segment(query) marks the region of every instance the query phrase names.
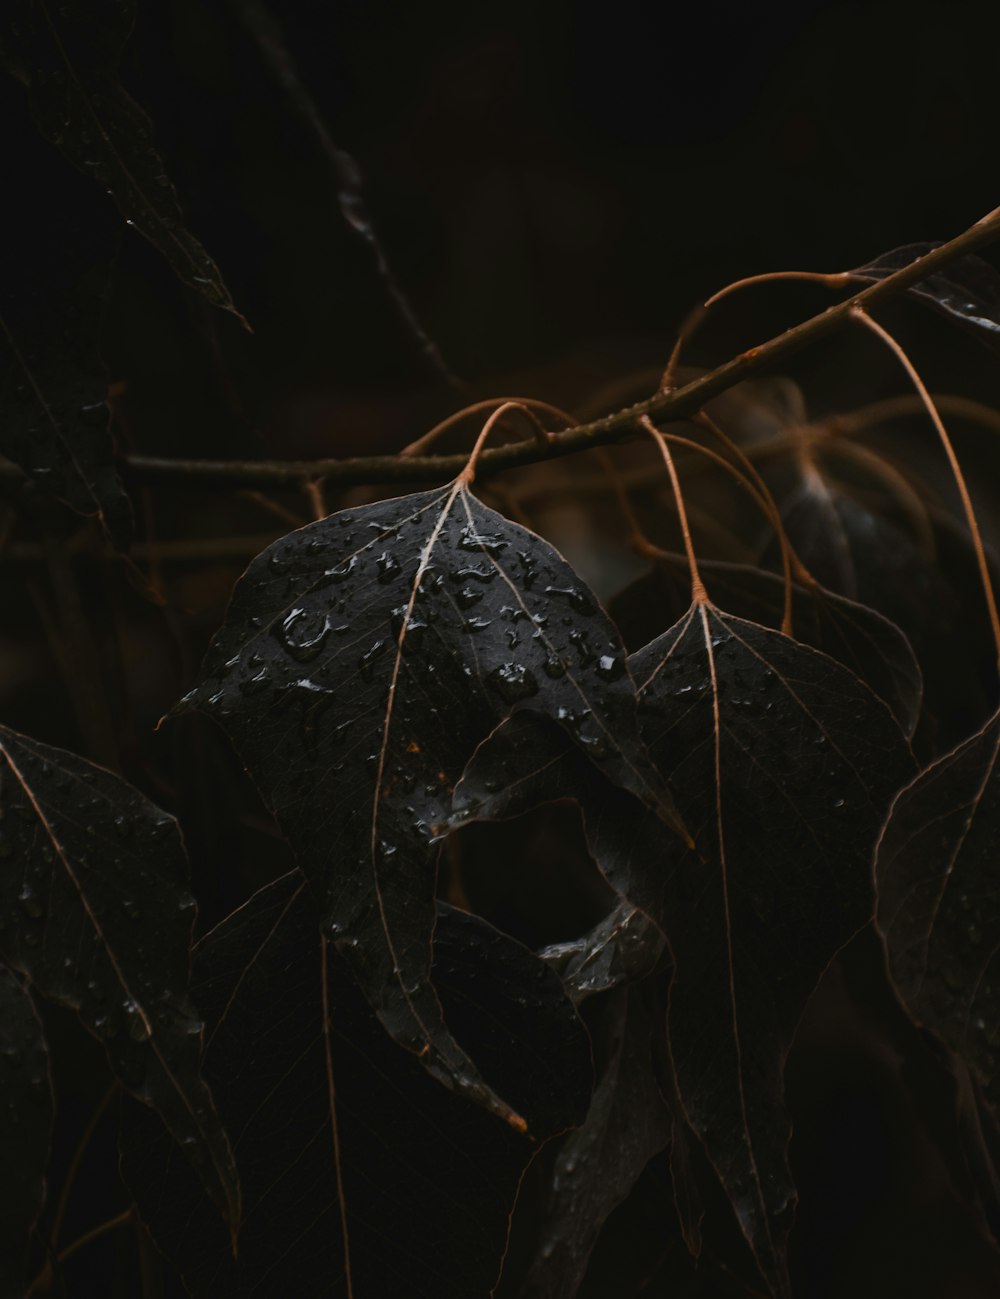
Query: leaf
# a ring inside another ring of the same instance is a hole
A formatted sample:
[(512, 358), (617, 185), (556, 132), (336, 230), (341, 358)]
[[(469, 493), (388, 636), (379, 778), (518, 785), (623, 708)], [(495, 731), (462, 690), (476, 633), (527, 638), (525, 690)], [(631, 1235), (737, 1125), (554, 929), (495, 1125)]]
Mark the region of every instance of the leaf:
[(668, 1145), (674, 1123), (654, 1076), (652, 1053), (654, 1023), (639, 988), (620, 986), (604, 1006), (604, 1034), (610, 1038), (606, 1062), (583, 1126), (565, 1138), (557, 1154), (547, 1209), (541, 1229), (542, 1244), (522, 1292), (524, 1299), (572, 1299), (578, 1291), (599, 1233), (613, 1210), (626, 1199), (650, 1159)]
[(877, 919), (886, 941), (892, 978), (911, 1015), (943, 1039), (971, 1067), (996, 1115), (1000, 1116), (1000, 995), (1000, 909), (997, 886), (997, 828), (1000, 815), (1000, 772), (996, 769), (1000, 743), (1000, 714), (996, 714), (980, 732), (925, 770), (896, 798), (879, 845), (877, 861), (878, 901)]
[(765, 1279), (776, 1296), (789, 1294), (785, 1248), (795, 1196), (786, 1154), (791, 1129), (782, 1101), (784, 1061), (804, 1006), (830, 959), (872, 917), (872, 856), (886, 808), (913, 769), (906, 743), (886, 707), (852, 674), (828, 657), (776, 633), (697, 603), (675, 627), (629, 659), (639, 686), (640, 716), (651, 754), (671, 783), (682, 815), (698, 845), (694, 853), (665, 835), (625, 792), (583, 784), (569, 754), (560, 758), (552, 731), (525, 737), (531, 719), (518, 719), (523, 763), (517, 770), (506, 752), (517, 738), (511, 722), (478, 751), (456, 792), (456, 803), (482, 819), (508, 812), (513, 768), (523, 797), (539, 781), (543, 797), (577, 786), (592, 850), (611, 885), (650, 916), (664, 932), (674, 964), (667, 1030), (683, 1112), (717, 1172)]
[[(594, 994), (635, 982), (651, 972), (659, 963), (665, 947), (662, 933), (645, 914), (629, 902), (623, 900), (601, 921), (579, 939), (548, 946), (538, 954), (558, 972), (568, 993), (576, 1004)], [(580, 791), (567, 786), (567, 796)], [(529, 724), (529, 737), (533, 740), (533, 729)]]
[(10, 70), (27, 88), (33, 117), (43, 136), (112, 197), (126, 221), (156, 247), (180, 279), (210, 302), (239, 315), (215, 263), (185, 225), (177, 197), (161, 156), (153, 145), (151, 120), (119, 82), (118, 67), (135, 18), (133, 0), (106, 0), (101, 4), (53, 4), (45, 0), (17, 0), (9, 9), (4, 54)]
[(483, 1085), (447, 1030), (428, 977), (434, 914), (436, 840), (446, 829), (453, 786), (477, 744), (511, 711), (528, 707), (553, 717), (591, 761), (676, 823), (668, 793), (643, 751), (623, 648), (612, 624), (563, 559), (542, 540), (481, 505), (460, 480), (441, 488), (334, 515), (282, 538), (255, 559), (235, 590), (224, 626), (209, 649), (199, 685), (181, 702), (221, 721), (292, 846), (318, 898), (321, 919), (393, 1038), (418, 1053), (433, 1074), (519, 1124), (521, 1118)]
[(847, 493), (820, 472), (815, 472), (782, 502), (782, 516), (788, 535), (804, 563), (825, 586), (878, 611), (903, 631), (920, 665), (924, 688), (922, 717), (913, 742), (919, 753), (934, 757), (982, 725), (996, 705), (996, 653), (985, 610), (976, 562), (967, 539), (941, 519), (931, 518), (931, 553), (927, 552), (902, 525)]
[[(1000, 343), (1000, 275), (992, 265), (978, 256), (967, 255), (952, 262), (945, 268), (910, 286), (906, 291), (910, 295), (924, 300), (941, 312), (969, 328), (995, 349)], [(932, 241), (907, 245), (884, 254), (864, 266), (848, 272), (855, 278), (870, 283), (878, 282), (922, 257), (940, 245)]]
[[(885, 616), (816, 582), (808, 587), (796, 581), (792, 585), (793, 636), (797, 641), (826, 653), (856, 674), (888, 705), (904, 733), (912, 737), (920, 715), (923, 692), (922, 672), (905, 634)], [(611, 605), (612, 616), (635, 634), (627, 639), (641, 646), (673, 624), (686, 611), (690, 588), (686, 559), (680, 555), (658, 562), (649, 573), (633, 582)], [(732, 614), (767, 627), (780, 628), (784, 613), (784, 579), (764, 570), (727, 562), (699, 560), (699, 570), (715, 602)]]
[[(434, 1295), (436, 1299), (484, 1299), (494, 1287), (506, 1246), (508, 1219), (523, 1170), (534, 1154), (533, 1143), (429, 1077), (416, 1060), (391, 1042), (360, 993), (345, 963), (316, 929), (312, 902), (297, 871), (260, 891), (200, 943), (195, 954), (195, 992), (210, 1024), (205, 1070), (234, 1139), (244, 1191), (246, 1229), (235, 1262), (215, 1221), (201, 1210), (191, 1171), (171, 1155), (169, 1138), (139, 1107), (129, 1106), (123, 1130), (123, 1172), (160, 1247), (180, 1267), (192, 1295), (239, 1299), (285, 1299), (289, 1295)], [(438, 924), (436, 978), (448, 1015), (489, 1079), (497, 1075), (542, 1139), (584, 1118), (591, 1088), (589, 1042), (557, 979), (531, 953), (477, 919), (446, 908)]]
[(17, 1299), (24, 1294), (24, 1264), (27, 1245), (36, 1219), (45, 1201), (45, 1171), (48, 1161), (53, 1119), (53, 1101), (47, 1044), (28, 990), (10, 969), (0, 963), (0, 1148), (4, 1153), (4, 1172), (0, 1182), (0, 1299)]
[(239, 1221), (239, 1191), (230, 1147), (199, 1069), (202, 1025), (187, 996), (189, 952), (195, 913), (195, 901), (186, 890), (187, 864), (176, 823), (120, 778), (75, 756), (0, 726), (0, 954), (46, 998), (75, 1010), (84, 1026), (103, 1043), (115, 1071), (132, 1094), (157, 1111), (199, 1173), (234, 1231)]

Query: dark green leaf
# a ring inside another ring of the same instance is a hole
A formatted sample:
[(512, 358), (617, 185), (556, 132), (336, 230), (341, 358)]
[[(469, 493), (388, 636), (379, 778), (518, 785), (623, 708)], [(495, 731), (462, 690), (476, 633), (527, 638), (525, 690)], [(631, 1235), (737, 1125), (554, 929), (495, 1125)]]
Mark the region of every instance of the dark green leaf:
[(1000, 713), (978, 733), (920, 774), (896, 799), (877, 851), (878, 922), (885, 936), (893, 981), (913, 1017), (938, 1035), (966, 1061), (982, 1085), (995, 1114), (1000, 1117), (1000, 905), (997, 871), (998, 825), (1000, 821)]
[[(285, 1299), (289, 1295), (433, 1295), (437, 1299), (485, 1299), (495, 1285), (505, 1249), (509, 1216), (533, 1144), (479, 1108), (441, 1086), (385, 1034), (329, 940), (318, 933), (307, 888), (297, 872), (264, 889), (202, 941), (195, 955), (195, 991), (210, 1023), (205, 1069), (233, 1137), (244, 1190), (245, 1228), (235, 1264), (224, 1234), (202, 1206), (190, 1170), (171, 1156), (170, 1138), (136, 1106), (126, 1114), (123, 1147), (124, 1173), (161, 1248), (179, 1266), (193, 1295), (237, 1299)], [(542, 1139), (584, 1119), (591, 1086), (588, 1039), (555, 975), (525, 949), (478, 920), (446, 908), (437, 927), (435, 978), (450, 1023), (489, 1079), (509, 1093)]]
[(560, 555), (539, 538), (485, 507), (458, 481), (441, 488), (337, 514), (282, 538), (254, 561), (234, 592), (225, 625), (211, 646), (199, 685), (184, 702), (220, 719), (284, 830), (319, 899), (321, 919), (389, 1031), (438, 1077), (520, 1123), (504, 1101), (486, 1089), (446, 1029), (429, 978), (437, 840), (445, 831), (454, 785), (476, 745), (510, 712), (528, 707), (554, 718), (592, 762), (676, 824), (669, 795), (645, 754), (638, 730), (634, 689), (616, 629)]
[(53, 1100), (47, 1047), (40, 1023), (27, 988), (10, 969), (0, 963), (0, 1148), (3, 1152), (3, 1175), (0, 1179), (0, 1299), (19, 1299), (24, 1293), (24, 1260), (30, 1234), (45, 1200), (45, 1171), (48, 1161), (53, 1115)]
[(187, 890), (187, 864), (176, 823), (120, 778), (76, 756), (0, 727), (0, 952), (45, 997), (75, 1010), (84, 1026), (105, 1045), (112, 1066), (130, 1092), (157, 1111), (203, 1179), (234, 1231), (239, 1222), (239, 1192), (231, 1150), (200, 1072), (202, 1024), (188, 998), (188, 965), (196, 903)]
[[(548, 796), (564, 796), (576, 784), (594, 854), (612, 886), (647, 913), (664, 932), (674, 964), (667, 1026), (680, 1103), (725, 1188), (764, 1277), (776, 1295), (788, 1295), (785, 1246), (796, 1195), (786, 1159), (790, 1128), (782, 1101), (782, 1068), (803, 1008), (828, 962), (873, 913), (872, 852), (891, 797), (913, 772), (904, 738), (886, 708), (856, 677), (831, 659), (782, 635), (696, 604), (678, 625), (629, 660), (639, 685), (641, 722), (651, 753), (669, 779), (698, 850), (686, 851), (622, 791), (606, 790), (603, 799), (565, 753), (559, 770), (558, 737), (542, 734), (523, 743), (517, 788), (526, 794), (535, 780)], [(478, 751), (455, 796), (479, 817), (508, 813), (514, 765), (506, 752), (514, 728), (509, 724)]]
[(27, 87), (32, 113), (44, 137), (111, 196), (125, 219), (158, 249), (181, 280), (214, 304), (235, 312), (235, 307), (215, 263), (185, 225), (176, 193), (153, 141), (152, 123), (119, 81), (118, 67), (134, 20), (134, 0), (103, 0), (99, 3), (53, 3), (49, 0), (16, 0), (8, 9), (3, 53), (10, 70)]
[[(967, 255), (953, 261), (944, 269), (909, 287), (908, 294), (925, 301), (949, 317), (970, 328), (994, 347), (1000, 346), (1000, 275), (991, 264), (975, 255)], [(867, 264), (850, 272), (853, 277), (869, 283), (878, 282), (922, 257), (940, 245), (931, 241), (904, 246), (886, 253)]]
[[(887, 704), (906, 735), (912, 736), (920, 715), (923, 690), (921, 670), (905, 635), (882, 614), (816, 583), (807, 587), (796, 581), (792, 587), (792, 633), (797, 641), (822, 651), (852, 670)], [(636, 580), (611, 603), (610, 612), (631, 633), (626, 640), (641, 647), (675, 623), (688, 608), (690, 589), (686, 557), (681, 555), (658, 562), (650, 573)], [(784, 616), (784, 580), (773, 573), (743, 565), (701, 560), (698, 568), (714, 602), (736, 616), (778, 630)]]

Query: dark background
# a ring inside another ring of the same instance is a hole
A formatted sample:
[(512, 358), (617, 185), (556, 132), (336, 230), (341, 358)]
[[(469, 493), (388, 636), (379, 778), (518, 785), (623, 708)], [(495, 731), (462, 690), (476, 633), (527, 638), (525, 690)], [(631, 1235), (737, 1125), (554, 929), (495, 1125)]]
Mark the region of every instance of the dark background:
[[(403, 5), (370, 0), (328, 5), (290, 0), (275, 9), (290, 53), (333, 138), (362, 168), (368, 207), (394, 275), (451, 368), (477, 395), (515, 386), (567, 400), (631, 366), (664, 359), (677, 326), (693, 304), (733, 277), (779, 268), (847, 269), (902, 243), (950, 237), (996, 205), (997, 98), (991, 5), (951, 3), (646, 4)], [(342, 219), (333, 170), (229, 4), (163, 0), (140, 6), (122, 68), (123, 83), (147, 110), (191, 228), (215, 259), (254, 337), (217, 311), (207, 320), (136, 232), (118, 229), (116, 300), (104, 334), (110, 378), (128, 380), (144, 450), (246, 451), (248, 434), (276, 454), (331, 454), (399, 446), (455, 400), (438, 392), (382, 290), (371, 257)], [(76, 247), (106, 256), (108, 202), (37, 137), (20, 86), (4, 84), (14, 254), (7, 276), (35, 278)], [(722, 311), (694, 360), (721, 359), (728, 345), (745, 346), (829, 301), (820, 291), (788, 287), (755, 293)]]
[[(114, 266), (101, 346), (108, 381), (123, 385), (117, 435), (131, 450), (204, 456), (337, 455), (397, 449), (464, 400), (502, 391), (573, 403), (615, 378), (662, 363), (689, 308), (730, 279), (776, 268), (847, 269), (910, 241), (950, 238), (1000, 202), (996, 163), (1000, 118), (992, 5), (921, 0), (796, 5), (523, 3), (451, 5), (275, 2), (287, 47), (335, 142), (361, 165), (368, 209), (395, 279), (464, 388), (443, 384), (404, 330), (367, 247), (344, 223), (335, 171), (230, 6), (217, 0), (161, 0), (140, 5), (120, 75), (147, 112), (191, 229), (210, 251), (253, 334), (179, 284), (153, 248), (122, 222), (110, 200), (39, 137), (21, 86), (2, 81), (7, 221), (4, 292), (35, 298), (50, 312), (57, 341), (66, 286)], [(791, 1068), (797, 1168), (804, 1195), (794, 1247), (804, 1295), (833, 1293), (831, 1275), (847, 1268), (846, 1294), (989, 1294), (951, 1268), (960, 1256), (987, 1275), (979, 1244), (900, 1102), (897, 1079), (832, 988), (817, 1000)], [(247, 844), (273, 867), (281, 851), (251, 820), (235, 831), (226, 819), (246, 793), (202, 734), (172, 730), (151, 745), (150, 725), (190, 683), (199, 648), (216, 625), (239, 564), (181, 587), (181, 634), (137, 615), (94, 574), (81, 577), (96, 622), (113, 607), (120, 628), (121, 733), (126, 775), (184, 818), (204, 917), (218, 919), (254, 880)], [(32, 647), (45, 640), (20, 579), (9, 588), (3, 721), (86, 753), (53, 663)], [(824, 307), (830, 298), (814, 286), (755, 290), (720, 311), (690, 353), (709, 365)], [(868, 371), (869, 341), (836, 339), (803, 356), (795, 372), (814, 405), (831, 409), (903, 388), (890, 364)], [(222, 491), (136, 493), (139, 537), (223, 533), (261, 527)], [(996, 380), (963, 336), (945, 338), (903, 306), (892, 317), (915, 340), (929, 377), (990, 393)], [(100, 1058), (55, 1015), (79, 1064), (80, 1092), (64, 1087), (53, 1184), (102, 1088)], [(112, 1128), (96, 1142), (87, 1203), (75, 1205), (67, 1236), (117, 1209)], [(130, 1294), (130, 1247), (109, 1241), (90, 1254), (92, 1292)], [(627, 1224), (608, 1277), (656, 1226)]]

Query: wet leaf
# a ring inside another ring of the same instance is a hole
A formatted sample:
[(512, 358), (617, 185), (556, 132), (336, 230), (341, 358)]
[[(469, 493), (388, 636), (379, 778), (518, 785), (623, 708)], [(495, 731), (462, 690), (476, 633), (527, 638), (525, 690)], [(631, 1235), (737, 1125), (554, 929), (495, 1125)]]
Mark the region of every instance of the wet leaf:
[(917, 752), (928, 757), (939, 754), (981, 726), (996, 705), (995, 653), (976, 565), (968, 540), (940, 519), (929, 519), (931, 554), (923, 548), (907, 527), (845, 491), (818, 468), (782, 502), (782, 517), (791, 540), (806, 566), (827, 587), (880, 612), (904, 633), (920, 665), (924, 689), (923, 710), (914, 741)]
[[(990, 263), (975, 255), (968, 255), (952, 262), (945, 268), (906, 290), (910, 295), (926, 301), (943, 313), (971, 329), (993, 347), (1000, 346), (1000, 275)], [(848, 273), (855, 278), (870, 283), (882, 280), (938, 247), (937, 242), (914, 243), (891, 251)]]
[(974, 736), (921, 773), (894, 803), (877, 852), (878, 923), (885, 936), (893, 981), (912, 1016), (939, 1036), (971, 1067), (996, 1115), (1000, 1116), (1000, 971), (996, 958), (1000, 947), (1000, 895), (997, 888), (997, 827), (1000, 816), (1000, 713)]
[(563, 559), (541, 539), (481, 505), (459, 480), (442, 488), (340, 513), (284, 537), (255, 559), (234, 592), (228, 615), (207, 656), (200, 683), (183, 702), (220, 719), (281, 825), (318, 897), (321, 919), (392, 1036), (420, 1055), (432, 1073), (520, 1124), (505, 1102), (486, 1090), (448, 1032), (428, 978), (436, 870), (436, 841), (446, 829), (453, 788), (475, 746), (510, 712), (528, 707), (552, 717), (590, 761), (671, 819), (673, 806), (640, 741), (633, 687), (615, 628)]
[(127, 1089), (162, 1117), (234, 1229), (239, 1219), (239, 1192), (230, 1147), (199, 1069), (202, 1024), (188, 997), (188, 962), (196, 905), (187, 890), (187, 864), (176, 823), (120, 778), (75, 756), (0, 726), (0, 953), (42, 996), (75, 1010), (84, 1026), (103, 1043), (113, 1067)]
[(0, 1143), (4, 1162), (3, 1177), (0, 1181), (0, 1296), (4, 1299), (17, 1299), (24, 1294), (24, 1261), (30, 1234), (45, 1200), (45, 1172), (48, 1162), (53, 1116), (53, 1100), (47, 1044), (28, 990), (11, 970), (0, 963)]
[(100, 4), (53, 3), (49, 0), (16, 0), (8, 9), (1, 45), (8, 68), (27, 89), (33, 117), (44, 137), (109, 194), (126, 221), (158, 249), (180, 279), (212, 303), (235, 313), (235, 307), (215, 263), (185, 225), (177, 196), (162, 158), (154, 146), (151, 120), (119, 82), (119, 64), (135, 18), (133, 0), (101, 0)]
[(520, 769), (508, 756), (530, 719), (513, 719), (479, 750), (456, 792), (479, 816), (509, 815), (511, 783), (527, 799), (538, 780), (543, 797), (566, 796), (575, 783), (595, 858), (613, 887), (650, 916), (665, 935), (674, 965), (667, 1024), (678, 1095), (688, 1123), (706, 1150), (773, 1294), (788, 1295), (785, 1247), (796, 1197), (786, 1155), (791, 1128), (782, 1102), (784, 1061), (804, 1005), (833, 955), (870, 919), (873, 906), (872, 855), (887, 805), (914, 768), (890, 711), (851, 673), (828, 657), (777, 633), (697, 604), (677, 625), (629, 660), (640, 691), (640, 717), (652, 757), (668, 777), (698, 848), (693, 853), (662, 833), (624, 791), (598, 788), (549, 730), (520, 736)]
[[(816, 583), (807, 587), (797, 582), (792, 587), (793, 636), (797, 641), (828, 654), (860, 677), (889, 707), (906, 736), (911, 736), (919, 720), (923, 691), (921, 670), (906, 636), (887, 618), (867, 606)], [(665, 559), (623, 591), (610, 606), (613, 617), (633, 634), (625, 639), (642, 646), (682, 617), (689, 603), (687, 559), (680, 555), (671, 560)], [(699, 570), (714, 602), (737, 617), (779, 630), (784, 613), (784, 580), (769, 571), (721, 561), (699, 561)]]
[[(568, 993), (577, 1004), (593, 994), (637, 981), (654, 970), (662, 957), (665, 945), (662, 933), (646, 915), (628, 901), (622, 900), (603, 920), (578, 939), (548, 946), (538, 954), (559, 973)], [(579, 792), (579, 785), (574, 789), (566, 786), (567, 797)]]
[(583, 1125), (563, 1140), (556, 1158), (546, 1213), (541, 1228), (541, 1246), (522, 1292), (524, 1299), (573, 1299), (583, 1279), (598, 1234), (613, 1210), (626, 1199), (650, 1159), (668, 1145), (674, 1124), (654, 1075), (652, 1048), (654, 1021), (638, 987), (619, 987), (605, 1005), (601, 1035), (608, 1038), (604, 1067)]
[[(314, 906), (297, 871), (262, 890), (200, 943), (195, 954), (195, 992), (209, 1022), (205, 1069), (233, 1137), (244, 1189), (245, 1225), (238, 1261), (233, 1261), (224, 1234), (202, 1207), (190, 1170), (170, 1155), (170, 1138), (137, 1107), (128, 1108), (123, 1137), (123, 1168), (143, 1215), (162, 1250), (179, 1265), (192, 1294), (247, 1299), (284, 1299), (288, 1294), (366, 1296), (428, 1294), (440, 1299), (486, 1299), (498, 1278), (518, 1183), (537, 1146), (470, 1102), (441, 1086), (385, 1034), (342, 960), (315, 927)], [(542, 1138), (584, 1119), (591, 1086), (588, 1039), (556, 977), (532, 954), (477, 919), (445, 908), (437, 928), (435, 978), (450, 1021), (489, 1079), (497, 1077)]]

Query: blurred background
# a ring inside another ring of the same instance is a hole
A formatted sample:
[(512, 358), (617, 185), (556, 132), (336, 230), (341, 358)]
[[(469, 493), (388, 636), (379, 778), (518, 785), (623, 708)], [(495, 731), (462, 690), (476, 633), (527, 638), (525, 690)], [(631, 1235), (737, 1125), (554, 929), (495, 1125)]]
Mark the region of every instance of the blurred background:
[[(0, 78), (7, 252), (0, 294), (13, 334), (23, 325), (56, 375), (82, 345), (77, 314), (81, 292), (101, 291), (99, 398), (110, 393), (119, 448), (145, 454), (228, 458), (341, 456), (397, 451), (461, 404), (498, 393), (540, 397), (586, 416), (650, 394), (690, 308), (731, 279), (776, 269), (846, 270), (908, 242), (949, 239), (1000, 203), (996, 159), (1000, 120), (993, 7), (973, 1), (891, 0), (763, 5), (508, 0), (503, 5), (275, 0), (269, 19), (252, 0), (159, 0), (137, 6), (119, 66), (122, 85), (144, 108), (189, 229), (208, 250), (251, 332), (183, 283), (99, 187), (42, 138), (17, 68), (22, 4), (12, 6), (0, 36), (16, 75)], [(152, 728), (190, 684), (236, 578), (266, 540), (313, 516), (300, 492), (259, 493), (126, 477), (136, 517), (138, 579), (109, 563), (96, 530), (3, 483), (4, 623), (0, 636), (0, 720), (117, 768), (183, 821), (204, 928), (289, 864), (287, 852), (228, 749), (196, 716)], [(811, 1010), (789, 1072), (803, 1201), (794, 1245), (802, 1294), (987, 1296), (999, 1282), (992, 1259), (911, 1107), (890, 1049), (854, 1011), (835, 971)], [(574, 818), (563, 807), (556, 820), (463, 839), (465, 881), (480, 908), (531, 943), (573, 936), (606, 901)], [(902, 374), (869, 337), (841, 334), (800, 355), (787, 386), (734, 401), (733, 421), (744, 432), (832, 414), (906, 390)], [(636, 573), (620, 516), (570, 470), (513, 480), (520, 508), (609, 599)], [(685, 353), (685, 362), (708, 367), (824, 308), (831, 297), (813, 284), (752, 289), (719, 307)], [(918, 306), (896, 303), (880, 315), (905, 339), (930, 386), (997, 402), (996, 358)], [(55, 1185), (106, 1082), (99, 1050), (55, 1012), (48, 1029), (69, 1060), (53, 1174)], [(655, 1168), (630, 1216), (610, 1230), (591, 1292), (598, 1299), (654, 1236), (670, 1189)], [(966, 429), (959, 444), (991, 537), (996, 517), (992, 443)], [(129, 4), (62, 5), (97, 50), (111, 29), (130, 25)], [(77, 1283), (128, 1296), (133, 1262), (109, 1242)], [(68, 1219), (73, 1231), (118, 1208), (116, 1179), (89, 1170), (95, 1199)], [(660, 501), (648, 502), (642, 521), (666, 545), (676, 541)], [(679, 1263), (670, 1294), (737, 1294), (712, 1280), (698, 1289)], [(711, 550), (711, 520), (732, 498), (714, 487), (700, 503)], [(910, 461), (941, 477), (925, 436)], [(93, 1149), (113, 1163), (114, 1129), (106, 1124)], [(10, 399), (13, 368), (0, 371), (0, 408)], [(63, 537), (65, 564), (43, 548), (51, 534)], [(327, 509), (350, 498), (328, 489)]]

